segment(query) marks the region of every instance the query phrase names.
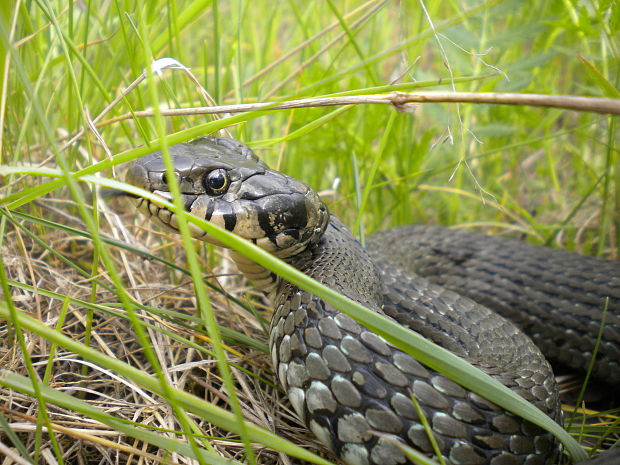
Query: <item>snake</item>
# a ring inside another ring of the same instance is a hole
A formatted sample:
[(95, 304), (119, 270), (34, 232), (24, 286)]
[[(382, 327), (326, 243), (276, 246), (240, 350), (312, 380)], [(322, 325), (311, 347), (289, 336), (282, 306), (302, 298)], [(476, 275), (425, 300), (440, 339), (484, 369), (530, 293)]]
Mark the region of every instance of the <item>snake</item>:
[[(363, 247), (344, 224), (330, 212), (317, 193), (301, 181), (267, 167), (248, 146), (236, 140), (219, 137), (204, 137), (168, 147), (184, 210), (249, 241), (335, 291), (408, 328), (466, 360), (539, 408), (555, 421), (562, 422), (558, 389), (549, 359), (581, 371), (590, 366), (592, 376), (602, 379), (610, 386), (620, 386), (620, 262), (532, 245), (522, 241), (435, 226), (409, 225), (373, 234)], [(233, 250), (232, 257), (240, 271), (267, 295), (274, 309), (269, 331), (269, 349), (275, 373), (295, 412), (321, 443), (349, 465), (393, 465), (411, 462), (401, 443), (450, 465), (538, 465), (559, 463), (560, 447), (551, 434), (463, 387), (394, 346), (338, 309)], [(126, 172), (126, 182), (172, 201), (162, 152), (156, 151), (133, 162)], [(178, 232), (177, 214), (156, 202), (136, 196), (135, 207), (163, 228)], [(224, 244), (191, 223), (193, 237), (219, 245)], [(617, 447), (613, 458), (594, 463), (620, 463)]]

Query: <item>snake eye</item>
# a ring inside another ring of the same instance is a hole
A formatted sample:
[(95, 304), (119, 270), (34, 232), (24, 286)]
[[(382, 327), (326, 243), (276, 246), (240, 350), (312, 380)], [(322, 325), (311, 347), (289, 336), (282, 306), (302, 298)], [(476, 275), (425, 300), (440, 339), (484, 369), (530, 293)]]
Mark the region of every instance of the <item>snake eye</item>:
[(216, 169), (208, 173), (207, 173), (203, 181), (203, 183), (207, 193), (213, 195), (217, 195), (225, 193), (227, 191), (229, 184), (229, 179), (226, 170), (222, 169)]

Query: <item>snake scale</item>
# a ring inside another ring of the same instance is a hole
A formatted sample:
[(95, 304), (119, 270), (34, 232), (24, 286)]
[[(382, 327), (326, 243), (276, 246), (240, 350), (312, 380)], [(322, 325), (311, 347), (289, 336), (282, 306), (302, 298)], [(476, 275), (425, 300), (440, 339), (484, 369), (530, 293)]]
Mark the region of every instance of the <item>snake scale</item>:
[[(605, 306), (606, 320), (593, 374), (618, 387), (620, 380), (620, 262), (587, 257), (513, 241), (435, 227), (411, 226), (389, 230), (371, 237), (365, 250), (311, 189), (298, 180), (268, 168), (248, 147), (233, 139), (206, 137), (169, 147), (185, 208), (190, 212), (247, 239), (329, 287), (379, 313), (383, 313), (470, 362), (515, 391), (557, 421), (561, 421), (558, 391), (549, 362), (542, 354), (581, 370), (590, 360)], [(398, 440), (432, 457), (434, 450), (411, 397), (415, 396), (447, 465), (537, 465), (557, 463), (560, 449), (548, 433), (492, 404), (402, 352), (322, 300), (288, 282), (237, 253), (232, 254), (240, 270), (269, 297), (274, 307), (269, 342), (274, 369), (296, 412), (318, 439), (349, 465), (389, 465), (407, 463), (408, 458), (396, 444)], [(161, 152), (156, 152), (134, 162), (127, 172), (127, 182), (171, 200)], [(136, 198), (137, 208), (162, 226), (177, 231), (174, 213), (144, 198)], [(217, 243), (203, 231), (193, 227), (196, 238)], [(620, 463), (616, 455), (604, 463)], [(520, 328), (527, 332), (540, 348)]]

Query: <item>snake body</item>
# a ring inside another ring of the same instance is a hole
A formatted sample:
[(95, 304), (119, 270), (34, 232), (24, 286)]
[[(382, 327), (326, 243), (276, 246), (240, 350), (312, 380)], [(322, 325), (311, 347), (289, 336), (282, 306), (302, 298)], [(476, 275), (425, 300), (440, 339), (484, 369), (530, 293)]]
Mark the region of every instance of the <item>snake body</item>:
[[(267, 168), (245, 144), (229, 139), (208, 137), (169, 147), (185, 209), (251, 241), (329, 287), (379, 313), (383, 313), (469, 361), (521, 395), (557, 421), (561, 421), (558, 394), (551, 367), (537, 346), (515, 325), (489, 308), (516, 319), (552, 357), (582, 368), (593, 350), (603, 307), (608, 311), (594, 372), (618, 385), (620, 352), (620, 264), (478, 235), (435, 228), (409, 227), (383, 232), (371, 239), (366, 250), (305, 183)], [(556, 463), (559, 450), (551, 435), (467, 390), (394, 347), (324, 301), (282, 279), (239, 254), (232, 254), (240, 270), (270, 297), (274, 307), (269, 342), (274, 369), (296, 412), (320, 440), (349, 465), (390, 465), (408, 462), (399, 441), (432, 457), (435, 450), (421, 421), (420, 412), (428, 420), (438, 448), (446, 463), (454, 465), (531, 465)], [(126, 174), (129, 182), (170, 200), (162, 155), (158, 151), (135, 162)], [(162, 226), (176, 230), (176, 218), (172, 212), (140, 197), (137, 207)], [(196, 238), (218, 243), (196, 227)], [(487, 306), (475, 303), (468, 295)]]

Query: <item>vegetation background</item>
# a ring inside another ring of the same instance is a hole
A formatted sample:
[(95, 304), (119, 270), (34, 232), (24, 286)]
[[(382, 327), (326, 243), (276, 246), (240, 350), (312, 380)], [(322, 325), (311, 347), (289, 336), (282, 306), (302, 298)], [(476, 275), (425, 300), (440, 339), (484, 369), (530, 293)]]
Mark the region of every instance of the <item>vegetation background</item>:
[[(311, 444), (311, 450), (333, 460), (301, 427), (276, 388), (265, 350), (268, 313), (244, 282), (233, 282), (236, 304), (223, 297), (214, 280), (211, 306), (199, 298), (202, 313), (198, 316), (186, 254), (177, 237), (151, 230), (126, 203), (113, 204), (91, 194), (99, 177), (80, 184), (66, 174), (87, 167), (88, 173), (117, 180), (124, 167), (115, 165), (149, 151), (149, 143), (167, 133), (172, 144), (215, 130), (206, 115), (130, 118), (138, 110), (205, 106), (201, 86), (219, 104), (258, 102), (349, 93), (364, 94), (401, 90), (450, 90), (620, 97), (620, 6), (613, 0), (574, 1), (516, 0), (460, 1), (219, 1), (215, 0), (11, 1), (0, 4), (1, 55), (0, 72), (0, 164), (5, 166), (0, 214), (1, 280), (6, 301), (0, 308), (0, 386), (1, 452), (19, 463), (162, 463), (222, 463), (227, 460), (273, 463), (290, 460), (281, 452), (321, 462), (288, 442)], [(401, 114), (388, 105), (306, 109), (242, 114), (231, 119), (230, 135), (252, 145), (266, 162), (324, 192), (328, 205), (360, 236), (397, 224), (434, 223), (520, 236), (532, 242), (617, 259), (620, 240), (620, 174), (616, 117), (528, 107), (423, 104)], [(129, 90), (128, 86), (157, 60), (168, 56), (191, 71), (164, 69)], [(217, 252), (200, 243), (198, 262), (206, 271), (219, 263)], [(581, 437), (611, 432), (606, 425), (571, 429)], [(174, 388), (197, 394), (205, 402), (197, 403)], [(239, 421), (242, 415), (275, 435)], [(212, 330), (217, 318), (224, 341)], [(100, 119), (96, 117), (112, 102), (114, 107)], [(83, 134), (67, 146), (70, 135)]]

